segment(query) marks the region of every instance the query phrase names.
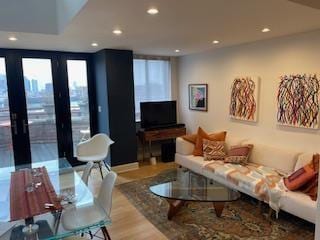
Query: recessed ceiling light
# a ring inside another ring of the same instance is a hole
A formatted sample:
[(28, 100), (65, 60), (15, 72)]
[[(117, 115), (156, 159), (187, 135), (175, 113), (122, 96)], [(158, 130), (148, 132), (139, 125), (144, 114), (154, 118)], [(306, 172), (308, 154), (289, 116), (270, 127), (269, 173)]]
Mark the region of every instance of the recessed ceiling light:
[(217, 40), (212, 41), (213, 44), (218, 44), (220, 42)]
[(116, 35), (121, 35), (122, 33), (123, 32), (119, 29), (115, 29), (114, 31), (113, 29), (113, 33)]
[(90, 46), (97, 47), (98, 45), (98, 43), (94, 42), (90, 44), (92, 45)]
[(13, 36), (12, 36), (8, 38), (10, 41), (17, 41), (17, 38)]
[(261, 31), (264, 33), (272, 31), (268, 28), (263, 28)]
[(176, 49), (175, 52), (178, 53), (181, 51), (178, 49)]
[(151, 15), (155, 15), (159, 13), (159, 10), (156, 8), (149, 8), (147, 11), (147, 13)]

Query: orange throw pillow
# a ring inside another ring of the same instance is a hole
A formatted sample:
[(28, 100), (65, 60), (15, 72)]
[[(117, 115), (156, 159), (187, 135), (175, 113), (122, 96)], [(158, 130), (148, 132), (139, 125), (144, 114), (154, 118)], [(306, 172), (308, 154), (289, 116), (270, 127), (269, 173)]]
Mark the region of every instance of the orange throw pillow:
[(297, 190), (312, 179), (314, 178), (317, 173), (314, 170), (310, 165), (311, 164), (308, 164), (303, 167), (299, 169), (286, 178), (284, 178), (284, 183), (287, 188), (291, 191), (293, 191)]
[(209, 135), (200, 127), (198, 128), (197, 137), (193, 153), (194, 156), (203, 156), (203, 139), (206, 139), (212, 141), (225, 141), (226, 136), (227, 132), (226, 131), (215, 133)]
[(190, 135), (185, 135), (181, 137), (184, 139), (184, 140), (189, 142), (195, 144), (197, 139), (197, 134), (188, 134)]

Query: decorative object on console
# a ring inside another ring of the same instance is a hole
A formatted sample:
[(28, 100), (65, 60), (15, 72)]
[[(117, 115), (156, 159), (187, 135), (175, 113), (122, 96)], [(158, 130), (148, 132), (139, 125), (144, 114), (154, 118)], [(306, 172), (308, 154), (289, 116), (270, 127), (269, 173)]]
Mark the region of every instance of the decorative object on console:
[(207, 139), (203, 139), (203, 151), (204, 159), (205, 161), (218, 160), (222, 160), (224, 159), (226, 155), (225, 150), (225, 142), (223, 141), (211, 141)]
[(230, 105), (229, 108), (230, 117), (236, 119), (248, 121), (257, 121), (257, 112), (258, 114), (257, 108), (258, 104), (259, 78), (254, 79), (250, 77), (244, 77), (242, 78), (235, 78), (232, 84), (231, 89)]
[(279, 124), (297, 127), (316, 129), (319, 127), (319, 96), (320, 98), (319, 89), (319, 81), (316, 74), (312, 75), (299, 75), (289, 75), (281, 76), (280, 81), (277, 98), (278, 105), (277, 120)]
[(193, 155), (198, 156), (203, 156), (203, 139), (207, 139), (213, 141), (225, 141), (226, 136), (227, 132), (226, 131), (220, 132), (213, 134), (209, 135), (200, 127), (199, 126), (197, 134), (197, 138), (194, 149), (193, 154)]
[(231, 146), (230, 150), (228, 151), (228, 155), (225, 157), (224, 162), (227, 163), (240, 164), (244, 165), (247, 164), (250, 154), (252, 150), (253, 146), (252, 144), (246, 144), (248, 145), (243, 145)]
[(208, 85), (206, 84), (189, 84), (189, 108), (190, 110), (207, 111), (208, 109)]

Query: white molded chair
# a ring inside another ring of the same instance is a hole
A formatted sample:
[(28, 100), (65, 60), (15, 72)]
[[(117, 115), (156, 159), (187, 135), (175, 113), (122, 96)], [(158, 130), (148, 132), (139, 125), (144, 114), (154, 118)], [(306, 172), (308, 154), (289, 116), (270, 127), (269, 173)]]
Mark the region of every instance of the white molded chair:
[(106, 167), (110, 172), (110, 166), (107, 165), (103, 160), (108, 156), (110, 145), (111, 145), (115, 142), (110, 139), (108, 135), (99, 133), (95, 135), (91, 138), (85, 141), (78, 144), (77, 147), (76, 151), (77, 157), (78, 160), (84, 162), (92, 162), (99, 165), (101, 177), (103, 178), (102, 165), (103, 162)]
[(88, 162), (86, 165), (86, 166), (83, 172), (82, 177), (81, 177), (83, 182), (87, 185), (88, 185), (88, 180), (91, 173), (92, 167), (93, 169), (94, 163), (92, 162)]
[[(116, 172), (110, 171), (103, 180), (100, 188), (99, 193), (95, 201), (97, 201), (100, 207), (104, 208), (104, 213), (102, 213), (101, 208), (94, 206), (90, 206), (77, 209), (76, 207), (74, 208), (66, 209), (62, 214), (62, 223), (63, 227), (67, 230), (72, 230), (77, 229), (81, 226), (87, 226), (97, 222), (101, 219), (101, 220), (105, 218), (105, 213), (109, 218), (111, 213), (112, 203), (112, 194), (117, 176)], [(107, 227), (101, 227), (102, 232), (105, 238), (111, 240), (110, 236), (106, 228)]]

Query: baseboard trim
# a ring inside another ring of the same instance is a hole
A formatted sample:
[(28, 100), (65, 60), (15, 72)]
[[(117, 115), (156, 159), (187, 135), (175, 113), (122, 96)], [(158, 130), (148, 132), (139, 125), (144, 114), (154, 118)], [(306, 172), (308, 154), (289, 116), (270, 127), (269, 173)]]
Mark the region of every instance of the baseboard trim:
[(137, 162), (132, 163), (124, 164), (112, 167), (111, 166), (111, 170), (117, 173), (121, 173), (135, 170), (139, 169), (139, 163)]

